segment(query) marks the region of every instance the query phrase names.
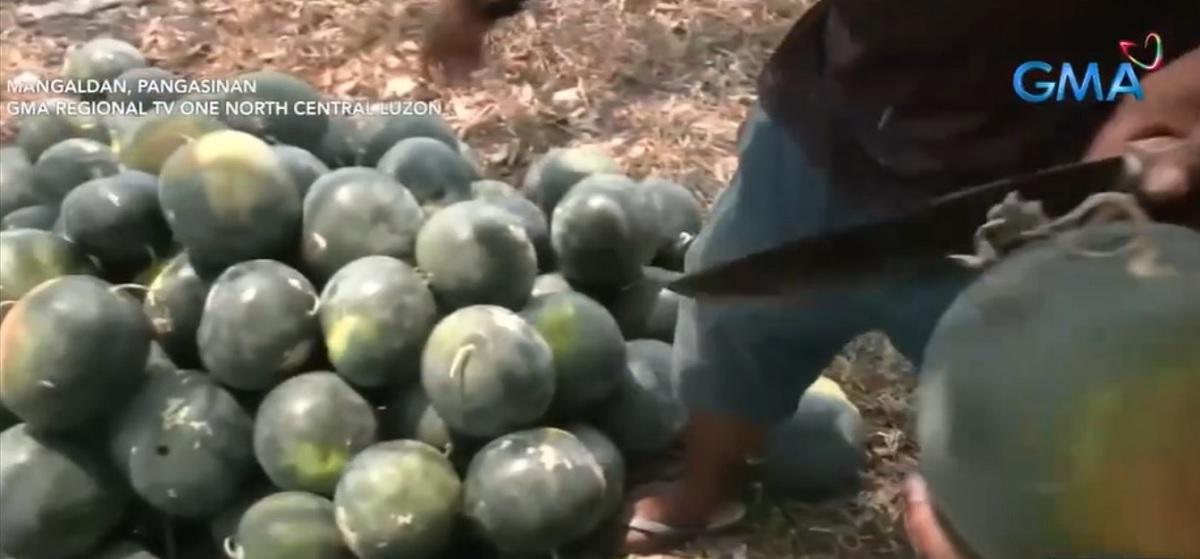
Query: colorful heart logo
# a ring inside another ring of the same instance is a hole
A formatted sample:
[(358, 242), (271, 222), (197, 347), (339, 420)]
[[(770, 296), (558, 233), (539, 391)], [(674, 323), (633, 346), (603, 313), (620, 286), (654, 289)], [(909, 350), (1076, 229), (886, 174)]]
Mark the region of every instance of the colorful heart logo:
[(1152, 71), (1158, 69), (1162, 64), (1164, 59), (1162, 41), (1161, 37), (1156, 32), (1151, 32), (1146, 37), (1142, 46), (1150, 49), (1153, 42), (1154, 57), (1152, 62), (1148, 64), (1141, 61), (1130, 52), (1130, 49), (1139, 46), (1136, 42), (1125, 40), (1118, 41), (1119, 46), (1122, 53), (1130, 62), (1139, 67), (1148, 71)]

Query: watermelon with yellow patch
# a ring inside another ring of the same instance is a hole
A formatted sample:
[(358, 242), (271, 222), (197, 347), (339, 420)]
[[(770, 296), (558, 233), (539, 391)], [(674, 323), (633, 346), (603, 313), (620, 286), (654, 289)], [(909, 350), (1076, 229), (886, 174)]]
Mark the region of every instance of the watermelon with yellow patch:
[(0, 302), (6, 314), (14, 303), (37, 286), (49, 280), (68, 275), (94, 275), (97, 269), (78, 246), (63, 238), (47, 231), (28, 229), (19, 229), (0, 232)]
[(462, 483), (448, 459), (430, 445), (413, 440), (398, 440), (380, 443), (366, 449), (351, 461), (338, 484), (334, 499), (337, 525), (346, 543), (359, 559), (389, 559), (397, 557), (408, 559), (431, 559), (438, 556), (450, 542), (462, 506)]
[(378, 426), (373, 407), (338, 376), (330, 372), (309, 372), (289, 379), (272, 390), (258, 407), (254, 431), (254, 448), (258, 463), (276, 486), (286, 490), (304, 491), (332, 497), (339, 478), (346, 464), (359, 452), (377, 441)]
[(197, 347), (197, 334), (203, 313), (204, 305), (211, 283), (199, 275), (191, 263), (186, 250), (171, 258), (153, 277), (149, 283), (142, 307), (154, 327), (156, 340), (162, 345), (163, 350), (175, 360), (188, 366), (199, 365), (199, 353)]
[(118, 155), (121, 164), (128, 168), (156, 175), (160, 173), (165, 163), (175, 151), (209, 133), (227, 129), (226, 125), (212, 116), (163, 113), (147, 116), (132, 124), (125, 132), (113, 138), (113, 149)]
[(1143, 232), (1151, 252), (1132, 250), (1108, 256), (1082, 256), (1071, 246), (1108, 251), (1130, 242), (1138, 230), (1124, 223), (1085, 227), (1059, 242), (1038, 242), (1015, 251), (987, 270), (957, 298), (940, 319), (925, 350), (918, 394), (917, 436), (922, 450), (920, 469), (943, 524), (959, 535), (964, 547), (983, 557), (1200, 557), (1200, 492), (1195, 465), (1200, 462), (1200, 441), (1195, 428), (1196, 401), (1200, 401), (1200, 253), (1200, 232), (1174, 225), (1149, 224)]
[(434, 298), (424, 280), (413, 267), (399, 260), (386, 256), (368, 256), (351, 262), (334, 274), (322, 291), (319, 315), (329, 360), (338, 373), (352, 384), (363, 387), (410, 384), (418, 378), (422, 349), (439, 317)]
[(223, 119), (231, 128), (252, 134), (274, 144), (287, 144), (309, 149), (317, 149), (327, 130), (329, 117), (317, 111), (317, 103), (322, 100), (318, 91), (311, 85), (298, 77), (278, 71), (255, 71), (238, 75), (231, 80), (245, 85), (242, 91), (232, 91), (225, 94), (225, 102), (230, 103), (267, 103), (262, 107), (283, 106), (283, 110), (262, 109), (254, 111), (240, 111), (224, 114)]
[(297, 491), (286, 491), (269, 495), (256, 502), (245, 511), (240, 520), (230, 547), (236, 557), (250, 559), (355, 559), (353, 555), (342, 539), (335, 520), (334, 505), (329, 499), (309, 493)]
[(114, 423), (109, 447), (111, 456), (137, 495), (159, 511), (178, 517), (201, 518), (217, 513), (237, 496), (242, 484), (253, 473), (254, 461), (252, 446), (253, 422), (230, 393), (201, 371), (180, 370), (151, 377)]
[(74, 431), (90, 427), (119, 409), (145, 377), (143, 373), (150, 350), (152, 332), (150, 324), (134, 300), (113, 290), (110, 284), (91, 276), (66, 275), (41, 284), (22, 297), (13, 307), (0, 326), (0, 401), (34, 430), (44, 432)]
[(301, 220), (301, 200), (295, 184), (277, 154), (263, 141), (249, 134), (233, 130), (222, 130), (208, 133), (176, 150), (164, 163), (160, 175), (160, 204), (176, 238), (190, 253), (193, 266), (205, 273), (217, 273), (234, 263), (261, 258), (285, 257), (295, 251)]
[(112, 88), (114, 80), (129, 69), (147, 66), (146, 58), (133, 44), (110, 37), (101, 37), (83, 43), (70, 46), (64, 56), (62, 72), (64, 78), (75, 83), (87, 93), (81, 94), (81, 98), (88, 100), (99, 100), (105, 97), (106, 91), (92, 91), (100, 88), (102, 84)]
[(94, 179), (116, 175), (120, 170), (120, 166), (115, 155), (106, 144), (85, 138), (69, 138), (51, 146), (40, 155), (33, 167), (33, 180), (39, 198), (45, 203), (55, 204), (61, 202), (66, 195), (79, 185)]
[(595, 148), (580, 147), (576, 148), (555, 148), (540, 156), (528, 169), (523, 180), (523, 193), (539, 206), (547, 216), (552, 216), (557, 205), (578, 182), (590, 175), (600, 173), (612, 174), (621, 172), (619, 166), (610, 156)]
[(618, 324), (609, 312), (597, 302), (583, 294), (568, 291), (536, 297), (520, 314), (541, 334), (551, 348), (556, 376), (554, 409), (555, 415), (578, 416), (585, 413), (614, 394), (623, 378), (626, 361), (626, 347)]

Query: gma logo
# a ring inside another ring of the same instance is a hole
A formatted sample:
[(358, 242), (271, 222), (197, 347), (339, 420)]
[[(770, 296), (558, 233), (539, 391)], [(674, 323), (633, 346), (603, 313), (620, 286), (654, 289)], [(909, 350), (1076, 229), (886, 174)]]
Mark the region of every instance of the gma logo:
[(1013, 72), (1012, 85), (1017, 97), (1028, 103), (1061, 102), (1069, 97), (1078, 103), (1087, 100), (1113, 102), (1121, 95), (1131, 95), (1138, 100), (1143, 99), (1142, 87), (1132, 64), (1127, 62), (1119, 64), (1116, 71), (1109, 80), (1102, 79), (1099, 64), (1095, 62), (1087, 63), (1081, 77), (1072, 64), (1064, 62), (1057, 70), (1048, 62), (1035, 60), (1024, 62)]

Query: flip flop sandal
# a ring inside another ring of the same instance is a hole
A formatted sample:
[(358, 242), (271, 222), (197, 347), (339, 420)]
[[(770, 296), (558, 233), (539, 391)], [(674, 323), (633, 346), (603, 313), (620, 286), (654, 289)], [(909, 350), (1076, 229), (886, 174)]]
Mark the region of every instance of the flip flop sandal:
[(633, 517), (627, 524), (628, 529), (641, 533), (665, 545), (679, 545), (702, 536), (721, 532), (737, 525), (746, 517), (747, 509), (743, 504), (736, 502), (725, 503), (712, 517), (706, 525), (670, 525), (639, 517)]

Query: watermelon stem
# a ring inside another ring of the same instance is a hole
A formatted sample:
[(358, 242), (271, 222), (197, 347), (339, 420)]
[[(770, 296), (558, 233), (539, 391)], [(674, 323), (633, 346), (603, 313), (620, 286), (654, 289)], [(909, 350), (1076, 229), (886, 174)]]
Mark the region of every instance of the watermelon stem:
[(234, 542), (231, 535), (223, 540), (223, 550), (226, 556), (230, 559), (242, 559), (244, 554), (242, 548)]
[(116, 294), (125, 294), (126, 291), (139, 291), (143, 293), (149, 293), (149, 288), (143, 285), (135, 283), (125, 283), (111, 286), (109, 289), (110, 292)]
[(472, 343), (460, 346), (456, 352), (452, 361), (449, 373), (451, 378), (458, 378), (459, 382), (459, 390), (460, 402), (465, 404), (466, 398), (466, 377), (465, 375), (467, 363), (471, 355), (476, 349), (476, 345)]

